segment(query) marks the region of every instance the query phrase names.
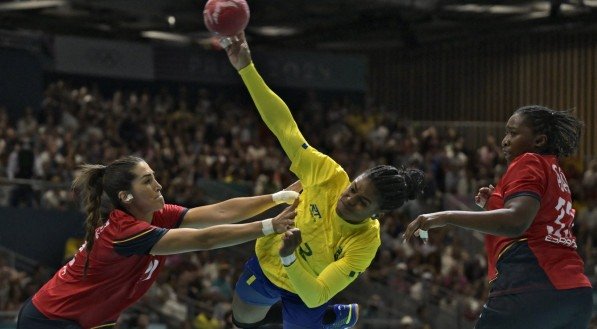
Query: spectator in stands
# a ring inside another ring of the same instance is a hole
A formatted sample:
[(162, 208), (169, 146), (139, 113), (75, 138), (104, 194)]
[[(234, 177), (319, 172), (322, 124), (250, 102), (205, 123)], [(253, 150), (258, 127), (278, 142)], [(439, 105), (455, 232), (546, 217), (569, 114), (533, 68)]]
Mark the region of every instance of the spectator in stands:
[[(286, 232), (293, 224), (294, 207), (289, 207), (274, 218), (258, 222), (234, 225), (218, 225), (237, 222), (254, 216), (279, 203), (293, 203), (298, 194), (292, 191), (284, 191), (271, 195), (233, 199), (212, 205), (187, 209), (177, 205), (166, 204), (161, 194), (162, 187), (156, 179), (154, 172), (142, 158), (129, 156), (117, 160), (107, 165), (85, 165), (73, 183), (73, 188), (82, 194), (87, 215), (85, 242), (71, 261), (58, 271), (22, 308), (18, 319), (17, 328), (21, 329), (113, 327), (122, 311), (141, 297), (156, 279), (167, 255), (197, 250), (214, 249), (243, 243), (264, 235)], [(104, 192), (108, 196), (114, 209), (110, 213), (108, 218), (103, 218), (99, 212)]]
[(592, 292), (590, 280), (585, 276), (583, 262), (576, 251), (577, 245), (572, 229), (575, 211), (572, 207), (571, 192), (563, 172), (558, 163), (558, 158), (572, 155), (579, 143), (582, 123), (567, 111), (556, 111), (540, 106), (533, 105), (518, 108), (506, 123), (506, 134), (502, 141), (502, 149), (509, 168), (496, 186), (481, 188), (475, 198), (477, 202), (488, 210), (483, 212), (461, 211), (446, 211), (420, 215), (408, 225), (404, 238), (409, 239), (414, 235), (426, 234), (429, 229), (451, 225), (487, 233), (485, 242), (488, 258), (488, 277), (491, 283), (490, 296), (475, 328), (521, 328), (548, 328), (586, 329), (591, 318), (592, 304)]
[(230, 62), (242, 77), (264, 122), (277, 138), (292, 163), (290, 169), (300, 178), (303, 189), (296, 230), (287, 233), (284, 239), (259, 239), (256, 244), (256, 255), (247, 262), (243, 273), (237, 283), (233, 303), (233, 317), (239, 327), (252, 327), (263, 321), (272, 306), (281, 300), (283, 307), (283, 323), (286, 328), (347, 328), (354, 326), (358, 317), (358, 304), (345, 305), (341, 304), (331, 305), (330, 299), (345, 288), (369, 267), (380, 244), (380, 231), (378, 217), (403, 205), (407, 200), (415, 198), (423, 189), (423, 173), (415, 169), (398, 169), (389, 165), (372, 167), (351, 182), (345, 170), (332, 159), (318, 151), (308, 144), (298, 127), (288, 107), (263, 81), (254, 67), (244, 33), (229, 39), (231, 43), (227, 50)]
[[(24, 139), (17, 145), (9, 156), (8, 173), (8, 179), (14, 179), (12, 178), (27, 180), (33, 179), (35, 175), (34, 167), (35, 161), (35, 155), (32, 148), (31, 141), (28, 139)], [(15, 185), (11, 193), (9, 202), (10, 206), (15, 207), (23, 206), (28, 207), (33, 207), (35, 199), (34, 191), (30, 183), (20, 183)]]

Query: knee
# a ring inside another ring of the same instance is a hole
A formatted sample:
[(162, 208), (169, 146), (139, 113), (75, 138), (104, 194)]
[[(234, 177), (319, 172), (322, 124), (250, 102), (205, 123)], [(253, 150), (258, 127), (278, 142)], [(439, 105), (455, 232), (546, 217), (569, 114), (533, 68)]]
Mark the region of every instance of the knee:
[(232, 321), (235, 326), (239, 328), (249, 329), (252, 328), (257, 328), (260, 326), (263, 321), (264, 320), (253, 323), (246, 323), (238, 321), (237, 320), (233, 311), (232, 316)]

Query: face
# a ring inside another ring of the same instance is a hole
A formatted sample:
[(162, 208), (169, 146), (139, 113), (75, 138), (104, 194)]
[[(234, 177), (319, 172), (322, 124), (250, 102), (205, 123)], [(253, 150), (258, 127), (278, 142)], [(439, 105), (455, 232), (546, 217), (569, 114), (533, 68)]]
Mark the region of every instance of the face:
[(527, 152), (536, 152), (538, 148), (545, 139), (545, 135), (535, 135), (530, 127), (524, 124), (524, 117), (519, 114), (514, 114), (509, 119), (506, 126), (506, 134), (502, 141), (502, 149), (504, 156), (508, 163), (520, 155)]
[(369, 179), (359, 175), (341, 195), (336, 207), (336, 213), (345, 220), (356, 223), (360, 222), (374, 214), (379, 213), (379, 206), (377, 192), (374, 186)]
[(149, 166), (146, 162), (141, 162), (132, 170), (136, 177), (132, 183), (132, 194), (134, 198), (131, 201), (131, 206), (137, 208), (144, 213), (154, 212), (163, 208), (165, 202), (161, 192), (162, 186), (157, 181), (154, 175), (154, 171)]

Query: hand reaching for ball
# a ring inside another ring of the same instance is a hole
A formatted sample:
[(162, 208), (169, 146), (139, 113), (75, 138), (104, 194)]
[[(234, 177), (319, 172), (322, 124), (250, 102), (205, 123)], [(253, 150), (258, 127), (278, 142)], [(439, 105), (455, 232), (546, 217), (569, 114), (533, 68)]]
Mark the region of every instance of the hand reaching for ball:
[(227, 53), (229, 59), (232, 65), (237, 71), (249, 65), (252, 61), (251, 57), (250, 50), (246, 41), (244, 32), (239, 32), (236, 36), (230, 37), (221, 38), (220, 43)]

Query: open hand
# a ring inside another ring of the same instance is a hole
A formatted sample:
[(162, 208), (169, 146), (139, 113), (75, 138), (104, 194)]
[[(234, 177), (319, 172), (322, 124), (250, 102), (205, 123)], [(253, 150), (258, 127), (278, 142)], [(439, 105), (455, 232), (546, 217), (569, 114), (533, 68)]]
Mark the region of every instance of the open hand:
[(484, 208), (488, 199), (495, 189), (495, 187), (491, 184), (487, 187), (481, 187), (475, 197), (475, 202), (479, 207)]
[(445, 212), (437, 212), (435, 213), (423, 214), (419, 216), (408, 225), (403, 235), (404, 241), (409, 241), (414, 236), (419, 236), (419, 233), (421, 230), (426, 231), (433, 228), (437, 228), (445, 226), (447, 224), (444, 217)]
[(229, 37), (225, 37), (220, 39), (220, 43), (225, 50), (231, 63), (234, 68), (238, 71), (247, 66), (251, 63), (252, 59), (249, 47), (245, 37), (244, 30), (235, 36)]
[(282, 246), (280, 247), (279, 254), (282, 258), (290, 255), (294, 253), (295, 249), (302, 243), (301, 231), (297, 228), (292, 228), (284, 233), (282, 240)]
[(294, 227), (294, 219), (296, 215), (296, 207), (298, 204), (296, 201), (294, 204), (286, 208), (276, 216), (272, 219), (272, 223), (275, 233), (282, 233), (287, 231)]

